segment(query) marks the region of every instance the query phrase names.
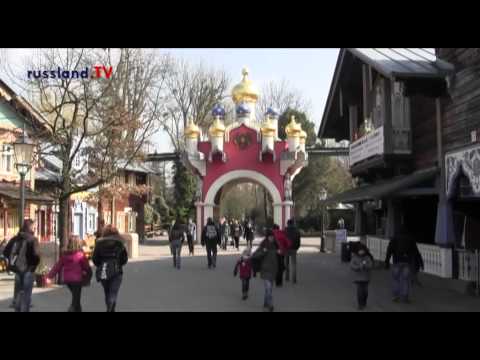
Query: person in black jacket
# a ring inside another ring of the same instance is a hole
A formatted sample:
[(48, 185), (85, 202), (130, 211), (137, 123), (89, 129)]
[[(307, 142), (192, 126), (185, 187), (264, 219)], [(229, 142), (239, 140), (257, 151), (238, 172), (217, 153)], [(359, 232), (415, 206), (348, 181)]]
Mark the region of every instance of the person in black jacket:
[(290, 281), (290, 265), (291, 263), (292, 282), (295, 284), (297, 281), (297, 252), (300, 247), (301, 243), (301, 238), (300, 233), (298, 229), (295, 224), (294, 219), (289, 219), (287, 223), (286, 234), (291, 243), (291, 248), (287, 252), (285, 257), (286, 271), (286, 281)]
[(202, 232), (201, 242), (202, 246), (206, 245), (208, 265), (208, 269), (216, 268), (217, 245), (220, 245), (220, 240), (221, 242), (219, 231), (217, 227), (214, 223), (212, 218), (207, 218), (207, 224), (204, 228)]
[(173, 256), (173, 266), (180, 270), (181, 266), (181, 252), (182, 248), (185, 238), (185, 230), (181, 223), (180, 219), (177, 219), (171, 230), (169, 234), (169, 238), (172, 256)]
[(128, 261), (128, 254), (124, 244), (124, 240), (120, 235), (117, 229), (111, 225), (107, 225), (103, 231), (102, 237), (98, 239), (93, 253), (92, 260), (97, 268), (96, 275), (97, 281), (101, 282), (104, 289), (107, 312), (115, 312), (115, 310), (118, 294), (123, 278), (123, 267)]
[[(393, 266), (392, 270), (393, 286), (393, 301), (397, 302), (397, 301), (401, 300), (406, 303), (409, 303), (410, 288), (412, 280), (412, 270), (415, 266), (415, 263), (422, 257), (415, 241), (402, 230), (399, 235), (395, 236), (388, 244), (385, 262), (385, 266), (388, 270), (390, 264), (390, 260), (393, 256)], [(423, 265), (423, 259), (420, 263), (421, 268)]]
[(12, 252), (19, 254), (18, 258), (22, 257), (21, 250), (24, 245), (25, 247), (25, 268), (20, 270), (14, 267), (10, 260), (9, 262), (9, 268), (15, 272), (15, 284), (13, 304), (16, 312), (29, 312), (31, 305), (31, 299), (33, 288), (35, 271), (40, 261), (40, 256), (38, 250), (38, 239), (34, 236), (35, 230), (34, 220), (26, 219), (19, 233), (10, 240), (4, 250), (4, 254), (5, 258), (9, 259), (13, 256)]

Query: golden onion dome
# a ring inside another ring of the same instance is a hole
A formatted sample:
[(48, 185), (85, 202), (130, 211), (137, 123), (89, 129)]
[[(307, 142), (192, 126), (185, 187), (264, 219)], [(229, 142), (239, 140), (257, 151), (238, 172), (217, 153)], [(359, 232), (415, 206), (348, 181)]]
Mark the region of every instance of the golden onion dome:
[(295, 121), (295, 116), (293, 115), (292, 114), (290, 123), (286, 126), (285, 131), (287, 135), (287, 137), (300, 137), (302, 131), (301, 124), (300, 124)]
[(307, 134), (303, 129), (300, 133), (300, 142), (302, 143), (306, 143), (307, 135)]
[(261, 131), (262, 135), (267, 136), (274, 136), (276, 133), (276, 127), (271, 118), (269, 116), (263, 125), (262, 124)]
[(201, 132), (199, 127), (193, 122), (193, 118), (192, 120), (191, 118), (184, 132), (185, 137), (192, 139), (195, 139), (199, 137)]
[(243, 102), (243, 101), (248, 102), (256, 102), (259, 96), (259, 92), (257, 88), (253, 85), (252, 81), (248, 77), (249, 72), (247, 68), (244, 68), (242, 71), (243, 78), (241, 82), (234, 87), (232, 91), (232, 97), (233, 101), (237, 104)]
[(210, 136), (215, 137), (220, 137), (224, 135), (225, 131), (225, 127), (223, 123), (220, 119), (221, 118), (217, 117), (212, 124), (209, 129), (209, 132)]

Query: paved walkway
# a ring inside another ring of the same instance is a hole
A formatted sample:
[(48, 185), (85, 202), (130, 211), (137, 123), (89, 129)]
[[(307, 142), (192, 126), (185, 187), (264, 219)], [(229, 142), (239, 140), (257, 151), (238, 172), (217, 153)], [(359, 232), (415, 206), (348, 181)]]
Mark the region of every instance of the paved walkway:
[[(187, 247), (183, 247), (182, 270), (174, 270), (166, 241), (159, 239), (141, 247), (139, 259), (132, 260), (125, 268), (124, 282), (121, 288), (117, 311), (261, 311), (263, 302), (263, 282), (259, 279), (252, 279), (250, 297), (246, 302), (241, 300), (240, 280), (233, 277), (233, 266), (239, 255), (237, 251), (231, 249), (226, 252), (220, 251), (217, 268), (213, 270), (207, 270), (205, 251), (200, 246), (196, 246), (196, 256), (189, 256)], [(318, 250), (319, 239), (305, 239), (298, 258), (298, 284), (285, 283), (284, 288), (274, 288), (274, 300), (276, 311), (356, 311), (355, 296), (355, 289), (351, 281), (348, 265), (342, 264), (338, 254), (320, 254)], [(369, 304), (366, 311), (480, 311), (480, 298), (471, 297), (457, 293), (442, 286), (442, 282), (426, 275), (419, 276), (425, 286), (414, 288), (411, 305), (392, 303), (390, 292), (390, 274), (385, 270), (378, 269), (374, 271), (370, 292)], [(68, 308), (70, 297), (68, 290), (62, 287), (50, 289), (35, 289), (33, 297), (33, 311), (64, 311)], [(91, 287), (85, 289), (82, 299), (84, 311), (104, 311), (103, 294), (101, 287), (95, 282)], [(11, 311), (8, 307), (11, 297), (13, 283), (12, 278), (0, 273), (0, 311)]]

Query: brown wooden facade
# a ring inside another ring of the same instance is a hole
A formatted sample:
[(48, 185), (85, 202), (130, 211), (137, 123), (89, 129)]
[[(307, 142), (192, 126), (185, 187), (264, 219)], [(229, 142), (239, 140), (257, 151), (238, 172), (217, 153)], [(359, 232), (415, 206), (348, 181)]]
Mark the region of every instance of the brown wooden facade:
[[(466, 168), (471, 180), (469, 185), (462, 173), (452, 186), (466, 183), (469, 201), (460, 202), (447, 196), (449, 169), (446, 158), (450, 152), (472, 147), (473, 132), (477, 132), (476, 142), (480, 137), (480, 49), (438, 49), (427, 51), (423, 49), (369, 49), (365, 51), (354, 49), (341, 49), (319, 134), (320, 138), (334, 138), (338, 141), (346, 139), (351, 142), (350, 167), (353, 176), (357, 178), (359, 187), (355, 191), (337, 196), (330, 200), (354, 203), (357, 209), (356, 230), (361, 236), (366, 234), (390, 237), (401, 231), (406, 231), (415, 237), (418, 242), (449, 247), (459, 243), (460, 224), (472, 223), (473, 215), (459, 216), (459, 212), (478, 212), (477, 196), (471, 186), (480, 176), (480, 154), (478, 163), (475, 157)], [(472, 228), (479, 228), (476, 223)]]

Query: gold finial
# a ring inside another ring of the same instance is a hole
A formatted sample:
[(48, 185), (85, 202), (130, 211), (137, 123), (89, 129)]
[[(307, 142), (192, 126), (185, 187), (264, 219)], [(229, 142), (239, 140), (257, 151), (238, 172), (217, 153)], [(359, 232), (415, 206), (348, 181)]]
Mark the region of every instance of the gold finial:
[(232, 98), (235, 103), (239, 104), (242, 102), (256, 102), (259, 96), (259, 92), (256, 87), (252, 83), (252, 81), (248, 78), (249, 72), (248, 68), (244, 67), (242, 70), (242, 75), (243, 77), (240, 83), (235, 86), (232, 90)]
[(223, 123), (220, 119), (221, 118), (217, 117), (212, 124), (209, 130), (210, 136), (215, 137), (220, 137), (224, 135), (225, 131), (225, 127)]
[(291, 115), (291, 119), (290, 123), (286, 126), (285, 131), (288, 137), (300, 137), (302, 130), (301, 124), (297, 123), (296, 123), (294, 115)]
[(267, 117), (267, 119), (261, 128), (261, 131), (264, 136), (274, 136), (276, 133), (277, 128), (270, 117)]
[(195, 124), (192, 118), (190, 118), (187, 126), (185, 129), (184, 133), (185, 137), (192, 139), (195, 139), (199, 137), (201, 132), (200, 131), (199, 127)]

